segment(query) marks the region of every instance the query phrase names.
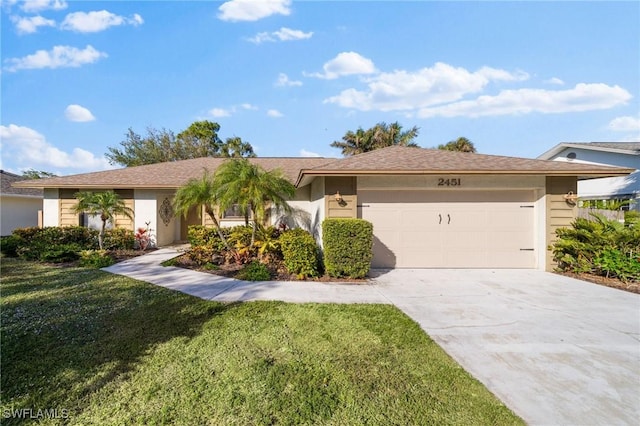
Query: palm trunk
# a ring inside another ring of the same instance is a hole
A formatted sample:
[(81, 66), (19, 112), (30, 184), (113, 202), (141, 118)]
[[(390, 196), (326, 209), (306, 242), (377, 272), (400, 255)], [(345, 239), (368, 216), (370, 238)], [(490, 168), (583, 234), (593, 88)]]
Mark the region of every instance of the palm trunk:
[(100, 250), (103, 250), (103, 243), (106, 227), (106, 222), (108, 222), (104, 219), (102, 219), (102, 226), (100, 231), (98, 235), (98, 239), (99, 247)]
[(252, 235), (251, 242), (251, 247), (253, 247), (255, 243), (255, 240), (257, 228), (257, 214), (255, 209), (252, 209), (253, 219)]
[(206, 205), (205, 210), (208, 215), (209, 215), (212, 220), (217, 231), (218, 235), (225, 246), (228, 250), (232, 250), (228, 243), (226, 239), (221, 231), (221, 228), (219, 223), (215, 216), (215, 214), (212, 208)]

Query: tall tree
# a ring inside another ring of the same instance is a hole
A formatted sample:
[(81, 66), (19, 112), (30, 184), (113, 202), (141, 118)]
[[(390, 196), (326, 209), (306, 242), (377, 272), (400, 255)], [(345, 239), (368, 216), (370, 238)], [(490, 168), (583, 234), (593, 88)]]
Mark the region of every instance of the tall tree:
[(252, 146), (247, 142), (242, 142), (240, 138), (229, 138), (226, 143), (221, 141), (218, 135), (220, 124), (204, 120), (194, 122), (186, 129), (176, 135), (172, 131), (164, 129), (159, 130), (149, 127), (145, 136), (139, 135), (130, 128), (118, 148), (108, 147), (109, 152), (105, 155), (111, 164), (118, 164), (126, 167), (203, 157), (255, 156)]
[(229, 247), (228, 243), (221, 230), (220, 224), (215, 212), (215, 208), (219, 201), (220, 190), (214, 180), (214, 176), (205, 170), (201, 178), (197, 179), (191, 179), (183, 186), (176, 191), (173, 202), (174, 211), (179, 215), (187, 216), (191, 208), (204, 206), (205, 211), (212, 221), (221, 240), (228, 249)]
[(74, 211), (79, 213), (98, 214), (103, 222), (98, 237), (99, 247), (102, 251), (104, 244), (103, 244), (107, 221), (109, 221), (113, 223), (116, 215), (123, 215), (133, 220), (133, 210), (125, 205), (125, 202), (112, 190), (100, 192), (83, 191), (76, 193), (75, 198), (79, 201), (74, 207)]
[(476, 153), (477, 151), (473, 143), (468, 139), (464, 137), (460, 137), (455, 140), (450, 141), (447, 143), (438, 145), (437, 149), (443, 150), (463, 152), (472, 153)]
[(291, 209), (287, 201), (292, 198), (295, 192), (295, 187), (289, 180), (285, 178), (281, 170), (277, 169), (267, 171), (246, 159), (229, 159), (216, 170), (215, 180), (219, 193), (218, 204), (222, 212), (236, 204), (241, 212), (245, 214), (249, 211), (253, 214), (251, 244), (254, 245), (258, 222), (265, 219), (268, 204), (272, 208), (280, 209), (289, 213)]
[(349, 131), (343, 136), (341, 141), (334, 141), (330, 146), (341, 149), (342, 155), (349, 156), (371, 151), (391, 146), (400, 146), (415, 147), (419, 146), (413, 141), (419, 135), (419, 128), (415, 126), (406, 131), (402, 131), (402, 126), (397, 122), (389, 124), (381, 122), (367, 130), (363, 130), (360, 126), (355, 132)]
[(22, 176), (28, 179), (41, 179), (53, 177), (56, 177), (57, 175), (53, 173), (45, 171), (40, 171), (32, 168), (23, 172)]

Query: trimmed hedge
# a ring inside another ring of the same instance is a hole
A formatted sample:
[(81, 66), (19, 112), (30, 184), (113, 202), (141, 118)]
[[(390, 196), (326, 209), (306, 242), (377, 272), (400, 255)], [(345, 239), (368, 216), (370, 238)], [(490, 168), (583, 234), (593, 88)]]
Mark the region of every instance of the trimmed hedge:
[(369, 222), (361, 219), (341, 218), (330, 218), (324, 220), (322, 224), (325, 269), (328, 276), (337, 277), (362, 278), (368, 274), (371, 265), (373, 237), (373, 225)]
[(289, 273), (298, 275), (300, 277), (316, 277), (319, 275), (318, 260), (318, 249), (316, 241), (311, 234), (302, 229), (292, 229), (283, 232), (279, 238), (284, 264)]

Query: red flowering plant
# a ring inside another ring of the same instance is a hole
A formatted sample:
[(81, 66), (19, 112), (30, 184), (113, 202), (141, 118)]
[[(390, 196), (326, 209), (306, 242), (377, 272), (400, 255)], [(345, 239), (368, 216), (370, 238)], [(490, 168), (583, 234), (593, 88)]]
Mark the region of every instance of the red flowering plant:
[(139, 227), (135, 234), (135, 240), (139, 249), (142, 251), (146, 250), (151, 242), (151, 238), (149, 226), (150, 222), (144, 222), (148, 226), (145, 228)]

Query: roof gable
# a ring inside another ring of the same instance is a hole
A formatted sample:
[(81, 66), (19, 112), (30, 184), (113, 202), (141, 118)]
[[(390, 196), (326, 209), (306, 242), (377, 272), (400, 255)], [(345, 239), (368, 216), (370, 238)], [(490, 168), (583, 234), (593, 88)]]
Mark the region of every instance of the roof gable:
[(640, 142), (592, 142), (584, 143), (562, 142), (539, 156), (538, 159), (549, 160), (553, 158), (566, 149), (582, 149), (592, 151), (596, 151), (640, 156)]
[(15, 183), (27, 180), (23, 176), (17, 175), (0, 169), (0, 186), (0, 194), (5, 195), (10, 195), (28, 197), (43, 197), (43, 192), (41, 189), (21, 188), (17, 188), (12, 185)]

